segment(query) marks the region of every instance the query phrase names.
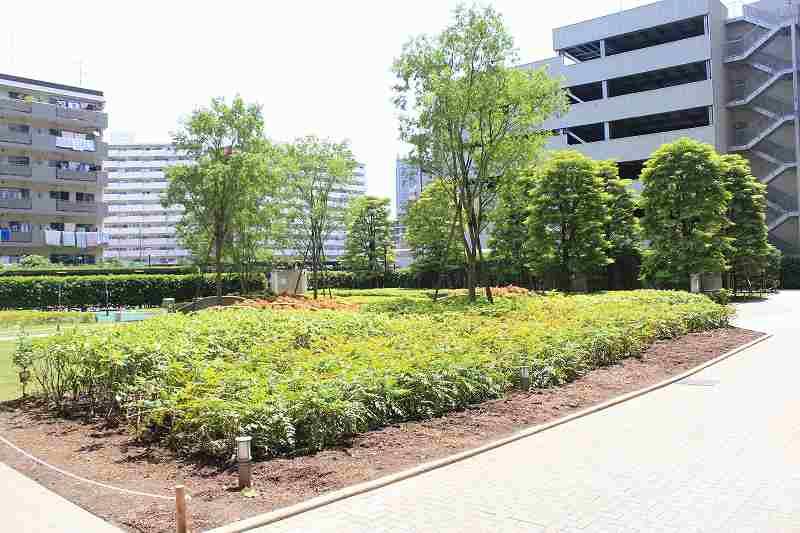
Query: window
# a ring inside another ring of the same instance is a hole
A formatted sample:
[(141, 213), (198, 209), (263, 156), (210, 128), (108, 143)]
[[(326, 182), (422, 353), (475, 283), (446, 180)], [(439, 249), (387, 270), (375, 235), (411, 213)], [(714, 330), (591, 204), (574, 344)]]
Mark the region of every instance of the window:
[(26, 166), (30, 166), (30, 158), (26, 156), (8, 156), (8, 165)]
[(94, 193), (87, 193), (77, 192), (76, 195), (76, 202), (94, 203)]
[(69, 201), (69, 192), (67, 191), (50, 191), (49, 194), (50, 198), (52, 199), (64, 201)]
[(23, 124), (8, 124), (8, 130), (11, 131), (22, 133), (29, 133), (30, 129), (31, 128), (27, 125)]
[(29, 197), (29, 189), (5, 188), (0, 188), (0, 199), (7, 200), (24, 199)]
[(49, 226), (51, 230), (60, 231), (64, 231), (64, 223), (58, 222), (54, 222), (49, 224)]

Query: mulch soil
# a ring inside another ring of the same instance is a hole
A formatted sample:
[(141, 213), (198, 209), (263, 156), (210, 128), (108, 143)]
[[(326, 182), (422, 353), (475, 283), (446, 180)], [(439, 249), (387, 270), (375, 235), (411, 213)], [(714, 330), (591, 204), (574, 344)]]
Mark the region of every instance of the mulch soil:
[[(596, 370), (565, 386), (528, 393), (519, 392), (435, 419), (399, 424), (357, 436), (344, 446), (308, 456), (275, 459), (254, 464), (253, 476), (256, 496), (246, 497), (237, 490), (236, 467), (209, 464), (199, 460), (179, 459), (165, 449), (136, 442), (123, 428), (106, 428), (96, 423), (55, 418), (35, 403), (7, 402), (0, 410), (0, 434), (42, 460), (82, 477), (133, 490), (171, 496), (175, 484), (184, 483), (192, 495), (189, 505), (192, 530), (200, 531), (305, 500), (336, 489), (375, 478), (490, 442), (526, 427), (540, 424), (654, 383), (698, 365), (762, 335), (752, 331), (730, 328), (690, 335), (674, 340), (657, 342), (640, 357)], [(173, 502), (123, 494), (73, 480), (44, 467), (0, 443), (0, 460), (82, 507), (128, 531), (155, 533), (175, 531)]]

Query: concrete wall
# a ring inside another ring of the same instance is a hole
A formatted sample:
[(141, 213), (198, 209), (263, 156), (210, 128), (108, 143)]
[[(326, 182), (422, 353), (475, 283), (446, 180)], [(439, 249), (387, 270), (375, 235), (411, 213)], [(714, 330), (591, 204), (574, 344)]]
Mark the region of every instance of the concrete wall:
[(574, 149), (596, 160), (611, 159), (617, 161), (634, 161), (646, 159), (663, 144), (671, 142), (683, 137), (689, 137), (713, 145), (715, 140), (714, 126), (707, 126), (698, 128), (631, 137), (620, 139), (575, 145), (567, 145), (565, 135), (552, 137), (547, 144), (548, 149)]
[(610, 121), (713, 105), (713, 90), (711, 81), (707, 80), (688, 84), (630, 94), (572, 105), (568, 113), (563, 117), (547, 121), (544, 125), (544, 129), (551, 129)]
[(716, 3), (715, 0), (665, 0), (655, 3), (594, 19), (555, 29), (553, 33), (553, 50), (559, 50), (613, 36), (632, 32), (709, 13), (711, 4)]

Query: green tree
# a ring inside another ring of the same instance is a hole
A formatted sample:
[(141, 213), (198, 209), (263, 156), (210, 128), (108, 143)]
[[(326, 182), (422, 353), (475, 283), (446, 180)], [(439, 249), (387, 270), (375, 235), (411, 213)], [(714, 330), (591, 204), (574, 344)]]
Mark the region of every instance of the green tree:
[(43, 256), (37, 255), (24, 255), (20, 260), (18, 266), (21, 268), (27, 268), (31, 269), (42, 268), (50, 267), (52, 264), (48, 258)]
[(728, 262), (736, 276), (749, 281), (752, 276), (762, 274), (769, 264), (772, 248), (768, 241), (768, 228), (766, 224), (766, 186), (760, 182), (752, 175), (748, 162), (741, 155), (732, 154), (721, 156), (726, 186), (732, 196), (728, 208), (728, 218), (731, 223), (727, 229), (726, 234), (731, 240), (731, 247), (728, 257)]
[(528, 215), (528, 210), (532, 200), (531, 191), (534, 185), (533, 176), (529, 173), (524, 173), (514, 178), (506, 180), (500, 187), (496, 205), (491, 216), (492, 226), (489, 246), (492, 251), (492, 259), (495, 264), (503, 265), (504, 269), (519, 279), (530, 278), (530, 266), (533, 262), (536, 251), (530, 248), (529, 232), (526, 222)]
[(357, 164), (347, 142), (335, 142), (308, 135), (285, 147), (284, 156), (285, 167), (288, 175), (289, 205), (287, 213), (289, 240), (293, 249), (303, 256), (304, 263), (311, 262), (314, 299), (318, 297), (320, 271), (325, 259), (324, 244), (333, 231), (343, 229), (347, 205), (333, 195), (343, 192), (354, 183)]
[(620, 179), (617, 163), (609, 160), (596, 162), (596, 171), (602, 180), (604, 189), (607, 195), (607, 207), (609, 216), (604, 228), (605, 237), (610, 247), (608, 251), (609, 256), (614, 259), (624, 256), (639, 255), (641, 244), (641, 226), (636, 215), (638, 204), (636, 198), (630, 188), (631, 180)]
[(706, 272), (723, 272), (726, 268), (726, 257), (730, 252), (730, 238), (725, 236), (728, 225), (727, 213), (731, 194), (727, 191), (722, 160), (711, 146), (688, 138), (683, 138), (659, 148), (645, 164), (641, 177), (644, 187), (642, 194), (643, 220), (643, 237), (650, 242), (643, 259), (642, 277), (657, 286), (686, 287), (691, 274)]
[(458, 218), (455, 207), (452, 202), (453, 195), (446, 181), (441, 179), (435, 179), (426, 185), (417, 199), (409, 203), (403, 222), (406, 228), (406, 240), (414, 258), (412, 266), (416, 272), (432, 272), (439, 273), (464, 266), (464, 253), (462, 244), (457, 239)]
[(576, 274), (587, 274), (598, 271), (612, 262), (607, 253), (609, 245), (605, 235), (605, 229), (609, 218), (607, 206), (609, 196), (604, 190), (604, 180), (599, 174), (597, 166), (592, 160), (575, 151), (561, 151), (553, 154), (533, 175), (533, 186), (527, 222), (529, 233), (529, 248), (536, 252), (531, 255), (531, 268), (538, 276), (555, 275), (560, 289), (569, 291)]
[(371, 278), (377, 278), (381, 273), (386, 274), (394, 256), (393, 244), (391, 235), (390, 208), (390, 202), (388, 198), (379, 198), (372, 196), (361, 196), (351, 201), (346, 214), (346, 234), (345, 253), (342, 259), (345, 265), (353, 271), (364, 272)]
[[(542, 123), (553, 114), (566, 108), (566, 99), (558, 81), (550, 78), (543, 69), (534, 71), (511, 67), (518, 61), (512, 38), (498, 13), (492, 8), (460, 7), (455, 10), (453, 23), (437, 36), (421, 36), (408, 42), (392, 67), (399, 81), (395, 87), (395, 103), (401, 112), (401, 138), (415, 146), (410, 159), (429, 175), (442, 177), (450, 182), (460, 226), (459, 237), (463, 243), (467, 265), (467, 283), (470, 299), (475, 300), (484, 255), (481, 236), (489, 221), (488, 215), (495, 203), (498, 186), (505, 178), (521, 174), (542, 146), (546, 132), (537, 133)], [(487, 285), (486, 294), (491, 300), (491, 292)]]
[(224, 251), (240, 219), (251, 217), (263, 198), (277, 194), (281, 180), (268, 163), (272, 151), (264, 136), (264, 123), (260, 106), (245, 103), (238, 95), (228, 106), (222, 98), (212, 99), (210, 106), (196, 109), (173, 137), (176, 150), (189, 156), (195, 164), (170, 167), (167, 172), (168, 186), (162, 203), (166, 206), (182, 205), (186, 211), (178, 225), (178, 235), (201, 258), (213, 257), (216, 273), (216, 292), (219, 299), (222, 295), (222, 276)]

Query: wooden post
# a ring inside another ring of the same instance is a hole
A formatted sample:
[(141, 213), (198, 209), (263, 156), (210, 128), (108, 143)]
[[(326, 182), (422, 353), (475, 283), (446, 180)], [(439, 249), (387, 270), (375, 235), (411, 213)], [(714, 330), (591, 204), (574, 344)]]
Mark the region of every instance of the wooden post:
[(185, 487), (182, 485), (175, 485), (175, 492), (176, 516), (176, 529), (177, 533), (188, 533), (187, 522), (187, 513), (186, 506)]

